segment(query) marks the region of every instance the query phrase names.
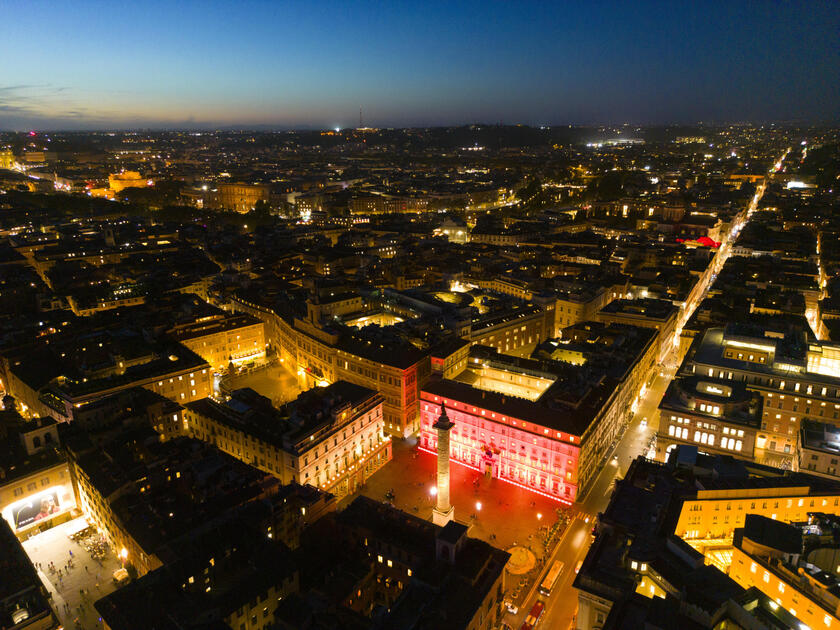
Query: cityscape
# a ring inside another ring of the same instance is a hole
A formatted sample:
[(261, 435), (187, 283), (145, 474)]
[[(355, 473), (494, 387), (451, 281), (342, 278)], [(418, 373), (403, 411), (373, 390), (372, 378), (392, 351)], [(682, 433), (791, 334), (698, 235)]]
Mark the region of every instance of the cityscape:
[[(41, 34), (44, 48), (14, 55), (0, 92), (0, 630), (840, 630), (840, 109), (837, 4), (745, 9), (714, 2), (716, 33), (674, 32), (699, 10), (640, 4), (635, 11), (490, 2), (484, 6), (345, 6), (245, 3), (238, 9), (213, 1), (194, 7), (152, 4), (143, 9), (82, 2), (79, 7), (9, 6), (14, 48)], [(663, 32), (619, 52), (579, 41), (583, 27), (606, 38), (616, 19), (628, 30), (659, 24)], [(135, 21), (121, 36), (87, 36), (116, 16)], [(696, 77), (675, 76), (668, 50), (687, 56)], [(723, 24), (755, 19), (746, 45)], [(767, 59), (781, 42), (789, 49), (767, 73)], [(368, 70), (333, 72), (352, 56)], [(327, 39), (319, 52), (299, 53), (316, 35)], [(698, 41), (720, 49), (707, 58), (692, 49)], [(730, 55), (738, 71), (716, 65), (716, 54)], [(273, 69), (253, 62), (289, 55)], [(372, 40), (348, 43), (352, 30)]]

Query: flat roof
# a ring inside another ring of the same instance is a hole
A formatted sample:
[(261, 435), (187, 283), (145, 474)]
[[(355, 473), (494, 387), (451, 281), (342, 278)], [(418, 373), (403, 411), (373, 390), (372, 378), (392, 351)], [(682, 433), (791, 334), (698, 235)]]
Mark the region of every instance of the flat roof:
[[(552, 430), (574, 435), (580, 437), (588, 426), (592, 418), (585, 418), (572, 409), (552, 409), (542, 404), (513, 396), (500, 394), (496, 392), (477, 389), (467, 384), (445, 379), (428, 382), (423, 388), (421, 397), (437, 396), (526, 422), (530, 422)], [(486, 420), (495, 420), (491, 417)]]

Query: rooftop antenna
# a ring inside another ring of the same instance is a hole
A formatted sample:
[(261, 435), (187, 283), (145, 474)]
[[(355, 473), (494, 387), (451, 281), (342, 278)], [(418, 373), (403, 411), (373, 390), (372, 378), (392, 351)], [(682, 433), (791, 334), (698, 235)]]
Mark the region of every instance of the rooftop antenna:
[(359, 114), (359, 128), (363, 128), (363, 123), (362, 108), (360, 105)]

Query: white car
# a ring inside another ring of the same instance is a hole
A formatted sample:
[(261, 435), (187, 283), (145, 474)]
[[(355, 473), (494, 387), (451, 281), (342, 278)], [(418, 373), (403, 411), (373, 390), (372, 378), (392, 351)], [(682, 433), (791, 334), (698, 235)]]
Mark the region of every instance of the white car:
[(505, 602), (505, 605), (508, 612), (514, 615), (518, 613), (518, 607), (511, 602)]

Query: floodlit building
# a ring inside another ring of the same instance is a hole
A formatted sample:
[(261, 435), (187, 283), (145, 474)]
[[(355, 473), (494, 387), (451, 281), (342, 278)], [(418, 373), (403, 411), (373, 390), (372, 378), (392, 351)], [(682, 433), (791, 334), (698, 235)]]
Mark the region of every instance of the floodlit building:
[(120, 171), (122, 172), (109, 175), (109, 188), (113, 193), (117, 193), (127, 188), (144, 188), (153, 185), (153, 181), (149, 179), (142, 177), (140, 173), (136, 171)]
[(655, 329), (658, 333), (656, 342), (659, 349), (659, 358), (662, 359), (671, 349), (675, 339), (677, 323), (679, 318), (679, 308), (669, 301), (649, 298), (642, 298), (637, 300), (621, 299), (614, 300), (606, 305), (596, 314), (595, 319), (605, 323), (617, 323)]
[[(235, 299), (235, 309), (250, 314), (264, 321), (269, 342), (276, 350), (281, 362), (296, 374), (302, 389), (327, 385), (342, 380), (378, 391), (384, 396), (382, 412), (386, 434), (403, 437), (412, 433), (418, 428), (418, 390), (429, 376), (430, 370), (428, 354), (384, 329), (376, 328), (345, 330), (339, 326), (293, 315), (243, 299)], [(337, 304), (327, 303), (328, 313), (321, 310), (325, 305), (311, 301), (307, 305), (310, 317), (339, 314), (356, 308), (360, 303), (348, 297)]]
[(246, 314), (209, 316), (184, 325), (177, 325), (169, 330), (169, 335), (207, 361), (214, 370), (226, 369), (231, 364), (235, 365), (264, 358), (266, 345), (263, 322)]
[[(682, 627), (838, 628), (837, 603), (826, 569), (836, 574), (838, 552), (819, 548), (831, 542), (840, 507), (840, 485), (818, 477), (778, 469), (722, 455), (702, 455), (695, 446), (678, 446), (665, 464), (637, 457), (623, 479), (618, 480), (608, 508), (597, 518), (596, 537), (573, 583), (578, 592), (577, 629), (657, 626), (665, 613)], [(811, 546), (797, 543), (795, 529), (801, 531), (801, 540), (811, 539)], [(727, 618), (736, 625), (718, 625)]]
[(13, 531), (21, 540), (69, 520), (76, 504), (67, 461), (60, 449), (60, 442), (56, 422), (50, 418), (36, 418), (26, 422), (14, 411), (0, 412), (0, 450), (3, 454), (3, 459), (0, 463), (0, 512)]
[(220, 183), (210, 197), (209, 205), (213, 208), (242, 213), (250, 212), (255, 208), (258, 202), (269, 202), (271, 194), (271, 186), (267, 184), (252, 184), (238, 182), (234, 183)]
[(683, 369), (699, 376), (744, 383), (747, 389), (758, 393), (763, 399), (761, 428), (756, 437), (756, 449), (764, 449), (764, 463), (780, 466), (792, 467), (797, 459), (797, 448), (801, 421), (805, 418), (840, 426), (840, 351), (837, 346), (823, 342), (807, 343), (803, 333), (782, 334), (744, 324), (732, 324), (724, 328), (712, 328), (696, 341), (686, 357)]
[(777, 605), (788, 611), (802, 623), (801, 627), (816, 629), (840, 628), (840, 579), (837, 571), (840, 548), (835, 541), (835, 534), (840, 528), (840, 519), (834, 514), (822, 514), (818, 512), (807, 514), (805, 521), (788, 523), (757, 514), (748, 514), (743, 526), (735, 529), (730, 576), (744, 588), (754, 587), (765, 593)]
[(495, 348), (472, 346), (466, 370), (453, 379), (431, 380), (421, 391), (421, 424), (420, 447), (434, 453), (437, 448), (437, 435), (433, 425), (444, 410), (454, 424), (450, 439), (450, 460), (502, 480), (565, 502), (572, 502), (596, 476), (599, 462), (625, 422), (639, 394), (653, 373), (657, 348), (654, 343), (655, 332), (648, 329), (590, 322), (570, 330), (564, 340), (547, 342), (537, 349), (542, 355), (561, 350), (563, 359), (522, 359), (498, 353)]
[(664, 461), (668, 454), (680, 444), (692, 444), (708, 454), (730, 454), (754, 461), (764, 461), (763, 448), (756, 448), (756, 438), (761, 429), (762, 401), (760, 394), (747, 389), (744, 383), (694, 375), (679, 377), (672, 381), (659, 406), (660, 420), (657, 436), (657, 452)]
[(340, 498), (354, 491), (391, 459), (391, 442), (385, 435), (381, 395), (368, 389), (342, 380), (327, 387), (309, 390), (280, 409), (274, 408), (269, 400), (249, 389), (236, 390), (228, 401), (223, 402), (210, 398), (186, 404), (184, 415), (190, 435), (213, 444), (226, 453), (275, 476), (284, 483), (311, 484)]

